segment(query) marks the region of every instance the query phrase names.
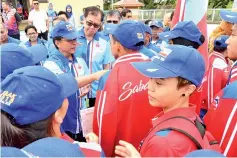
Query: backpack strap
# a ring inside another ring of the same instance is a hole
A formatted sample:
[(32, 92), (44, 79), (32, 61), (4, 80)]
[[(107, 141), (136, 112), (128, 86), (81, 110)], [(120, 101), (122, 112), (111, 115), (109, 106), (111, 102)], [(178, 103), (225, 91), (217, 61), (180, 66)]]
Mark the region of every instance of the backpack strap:
[(155, 129), (157, 132), (167, 130), (173, 130), (181, 133), (185, 135), (191, 139), (196, 145), (198, 149), (204, 149), (203, 138), (205, 134), (205, 128), (200, 121), (199, 121), (197, 117), (194, 122), (187, 118), (182, 116), (176, 116), (167, 119), (158, 124)]

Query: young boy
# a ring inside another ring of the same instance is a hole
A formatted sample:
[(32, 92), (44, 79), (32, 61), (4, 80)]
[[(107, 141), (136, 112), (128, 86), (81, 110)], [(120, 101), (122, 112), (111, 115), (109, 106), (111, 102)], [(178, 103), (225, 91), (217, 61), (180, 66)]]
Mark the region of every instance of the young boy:
[(227, 60), (228, 62), (227, 55), (227, 44), (225, 43), (229, 36), (225, 35), (220, 35), (214, 42), (214, 52), (213, 52), (209, 55), (208, 62), (209, 64), (207, 68), (203, 82), (202, 97), (202, 102), (200, 114), (201, 119), (206, 114), (207, 110), (214, 98), (217, 93), (226, 86), (228, 76), (228, 72), (227, 69), (228, 65)]
[[(196, 49), (197, 49), (204, 43), (205, 39), (205, 38), (200, 31), (196, 25), (191, 21), (183, 21), (178, 23), (177, 23), (171, 31), (165, 32), (159, 34), (159, 38), (163, 40), (169, 40), (171, 44), (178, 45), (182, 45), (190, 47), (190, 46)], [(200, 86), (192, 95), (190, 98), (190, 103), (196, 105), (196, 111), (198, 115), (200, 112), (201, 100), (202, 90), (202, 86)]]
[(144, 46), (144, 31), (139, 23), (131, 20), (126, 20), (118, 25), (116, 29), (112, 31), (111, 42), (111, 50), (116, 60), (111, 71), (102, 77), (99, 82), (99, 88), (97, 93), (97, 97), (94, 114), (93, 125), (93, 130), (99, 137), (101, 145), (105, 152), (106, 156), (114, 156), (114, 149), (118, 141), (122, 139), (128, 141), (137, 147), (141, 140), (147, 133), (151, 127), (150, 120), (154, 117), (156, 113), (161, 111), (161, 109), (149, 106), (147, 94), (147, 86), (148, 78), (137, 72), (130, 64), (130, 62), (141, 61), (146, 61), (147, 57), (138, 51)]
[[(120, 156), (127, 157), (182, 157), (191, 152), (198, 149), (198, 147), (187, 135), (183, 134), (179, 131), (172, 128), (172, 119), (176, 119), (177, 124), (182, 128), (185, 125), (179, 121), (183, 121), (177, 118), (181, 117), (190, 124), (194, 123), (200, 119), (195, 112), (195, 106), (189, 105), (189, 100), (190, 96), (201, 83), (205, 72), (205, 64), (203, 58), (199, 52), (195, 49), (179, 45), (174, 45), (166, 47), (159, 57), (154, 59), (152, 62), (138, 62), (132, 63), (133, 67), (142, 74), (150, 78), (148, 84), (148, 96), (149, 102), (152, 107), (159, 107), (164, 110), (156, 116), (152, 121), (153, 128), (141, 143), (140, 146), (140, 153), (128, 143), (124, 141), (120, 141), (118, 146), (116, 148), (115, 153)], [(210, 143), (203, 137), (202, 142), (204, 146)], [(190, 126), (190, 130), (194, 131), (197, 130), (197, 126)], [(169, 128), (163, 129), (163, 128), (166, 123)]]

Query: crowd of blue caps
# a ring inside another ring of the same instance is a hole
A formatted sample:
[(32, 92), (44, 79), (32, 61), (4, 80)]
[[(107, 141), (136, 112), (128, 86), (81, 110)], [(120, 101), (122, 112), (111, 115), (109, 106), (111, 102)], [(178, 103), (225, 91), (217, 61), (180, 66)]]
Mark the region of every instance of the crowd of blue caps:
[[(1, 110), (5, 111), (10, 114), (16, 119), (18, 123), (22, 125), (31, 123), (47, 117), (55, 111), (61, 104), (64, 99), (77, 91), (77, 83), (73, 76), (68, 74), (55, 75), (47, 69), (40, 66), (33, 66), (47, 58), (47, 51), (44, 46), (39, 45), (33, 46), (27, 50), (15, 44), (6, 44), (1, 47), (1, 78), (2, 90), (11, 91), (15, 91), (18, 95), (15, 102), (10, 106), (1, 105)], [(204, 59), (197, 50), (184, 46), (174, 45), (167, 47), (161, 55), (156, 57), (151, 62), (133, 63), (134, 68), (147, 77), (158, 78), (167, 78), (180, 76), (190, 81), (198, 87), (201, 83), (205, 68)], [(6, 157), (82, 157), (84, 156), (79, 147), (64, 140), (56, 138), (44, 138), (30, 144), (21, 149), (10, 147), (1, 147), (1, 156)], [(139, 50), (141, 46), (136, 44), (144, 41), (144, 32), (151, 33), (150, 27), (144, 26), (135, 21), (125, 21), (118, 25), (106, 24), (105, 30), (108, 34), (112, 34), (123, 46), (129, 49)], [(158, 34), (161, 39), (172, 39), (178, 37), (182, 37), (192, 41), (200, 37), (200, 31), (194, 27), (194, 23), (190, 21), (178, 23), (171, 31)], [(52, 37), (61, 36), (70, 39), (76, 39), (76, 31), (71, 31), (70, 33), (66, 33), (68, 29), (65, 28), (66, 22), (60, 22), (52, 33)], [(187, 157), (201, 156), (216, 157), (224, 156), (214, 151), (204, 150), (199, 150), (188, 154)], [(237, 13), (229, 11), (220, 11), (221, 18), (230, 23), (237, 23)], [(226, 47), (225, 41), (229, 36), (221, 36), (214, 41), (215, 46)], [(41, 106), (33, 106), (26, 108), (22, 108), (22, 106), (28, 106), (38, 103), (39, 98), (44, 101), (39, 103), (47, 106), (43, 108)], [(153, 22), (151, 26), (161, 27), (160, 22)], [(24, 112), (25, 118), (20, 117), (21, 109), (26, 109)], [(198, 61), (198, 66), (191, 64)], [(163, 57), (167, 57), (165, 61), (161, 62)], [(69, 82), (74, 86), (67, 86)], [(34, 111), (41, 111), (41, 113), (34, 113)], [(200, 71), (199, 75), (193, 74)], [(199, 43), (201, 41), (193, 41)], [(26, 102), (30, 103), (22, 105)], [(60, 98), (57, 100), (54, 98)], [(69, 28), (73, 30), (74, 28)]]

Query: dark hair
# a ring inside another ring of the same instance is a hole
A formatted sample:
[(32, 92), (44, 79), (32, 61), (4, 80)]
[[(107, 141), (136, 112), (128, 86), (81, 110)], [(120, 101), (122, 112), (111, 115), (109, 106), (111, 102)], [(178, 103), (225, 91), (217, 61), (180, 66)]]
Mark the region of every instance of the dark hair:
[(121, 16), (123, 17), (127, 17), (126, 16), (127, 13), (131, 13), (131, 10), (130, 10), (126, 8), (122, 10), (124, 11), (121, 12)]
[[(191, 46), (196, 49), (197, 49), (201, 46), (196, 42), (194, 42), (187, 39), (181, 37), (177, 37), (177, 38), (172, 39), (173, 43), (174, 44), (187, 46)], [(201, 34), (199, 41), (200, 39), (200, 42), (204, 43), (205, 39), (206, 38), (202, 35)]]
[(174, 15), (174, 11), (173, 10), (170, 16), (170, 20), (172, 21)]
[(222, 53), (223, 52), (228, 48), (226, 47), (214, 46), (214, 51)]
[(95, 6), (92, 6), (85, 8), (84, 16), (85, 18), (89, 15), (97, 16), (99, 13), (101, 16), (101, 22), (102, 22), (104, 18), (104, 14), (101, 9)]
[(26, 35), (29, 29), (34, 29), (37, 33), (37, 31), (36, 27), (32, 25), (28, 25), (27, 27), (26, 25), (25, 31)]
[(117, 10), (109, 10), (106, 15), (106, 19), (108, 16), (117, 16), (119, 20), (121, 19), (121, 15), (119, 11)]
[(45, 119), (34, 123), (25, 125), (21, 125), (17, 124), (14, 118), (10, 115), (3, 111), (1, 111), (1, 146), (9, 146), (14, 147), (21, 148), (39, 139), (41, 139), (53, 135), (52, 122), (52, 115)]
[(179, 89), (187, 85), (191, 85), (192, 83), (186, 79), (185, 79), (181, 77), (177, 77), (178, 82), (177, 87), (177, 89)]
[(58, 17), (60, 15), (65, 15), (68, 20), (69, 18), (68, 14), (64, 11), (59, 11), (58, 13)]
[(54, 45), (57, 50), (59, 49), (57, 45), (56, 44), (56, 40), (60, 41), (62, 38), (61, 36), (57, 36), (59, 37), (54, 37), (53, 40)]

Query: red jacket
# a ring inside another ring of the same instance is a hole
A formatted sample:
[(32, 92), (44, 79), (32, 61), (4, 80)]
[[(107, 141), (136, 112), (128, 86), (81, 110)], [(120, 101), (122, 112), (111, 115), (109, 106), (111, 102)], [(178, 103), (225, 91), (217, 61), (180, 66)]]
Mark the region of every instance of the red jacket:
[(141, 144), (140, 149), (140, 153), (142, 157), (182, 157), (195, 150), (197, 150), (197, 147), (195, 143), (189, 138), (183, 134), (177, 131), (172, 130), (168, 130), (157, 132), (159, 127), (159, 124), (165, 120), (166, 120), (175, 116), (182, 116), (187, 118), (194, 122), (197, 116), (195, 112), (195, 106), (191, 106), (193, 107), (184, 108), (180, 108), (170, 111), (165, 114), (162, 112), (158, 114), (157, 118), (153, 119), (153, 128), (149, 133), (147, 137), (145, 138)]
[(228, 65), (226, 60), (222, 54), (217, 52), (212, 52), (214, 53), (210, 54), (208, 60), (209, 60), (207, 70), (204, 77), (202, 87), (202, 95), (201, 100), (202, 98), (202, 103), (201, 108), (204, 109), (208, 109), (208, 108), (213, 100), (215, 95), (225, 87), (227, 83), (228, 75), (228, 71), (226, 71)]
[(206, 125), (208, 131), (212, 133), (212, 134), (218, 142), (219, 141), (221, 148), (224, 152), (223, 154), (228, 157), (237, 156), (237, 81), (235, 81), (222, 90), (216, 97), (210, 108), (209, 108), (207, 113), (205, 117), (204, 116), (204, 121)]
[(93, 130), (99, 137), (99, 141), (107, 157), (108, 156), (114, 156), (114, 150), (116, 145), (118, 144), (119, 140), (124, 140), (130, 143), (136, 147), (138, 147), (141, 140), (146, 136), (148, 132), (151, 127), (150, 120), (162, 109), (152, 107), (149, 103), (148, 98), (148, 94), (147, 90), (149, 78), (142, 75), (132, 67), (131, 62), (146, 61), (141, 53), (134, 53), (125, 55), (117, 59), (110, 73), (108, 73), (101, 78), (99, 83), (99, 87), (97, 92), (94, 115), (93, 126)]
[(230, 69), (229, 77), (227, 82), (229, 82), (226, 84), (229, 84), (237, 80), (237, 63), (236, 61)]

